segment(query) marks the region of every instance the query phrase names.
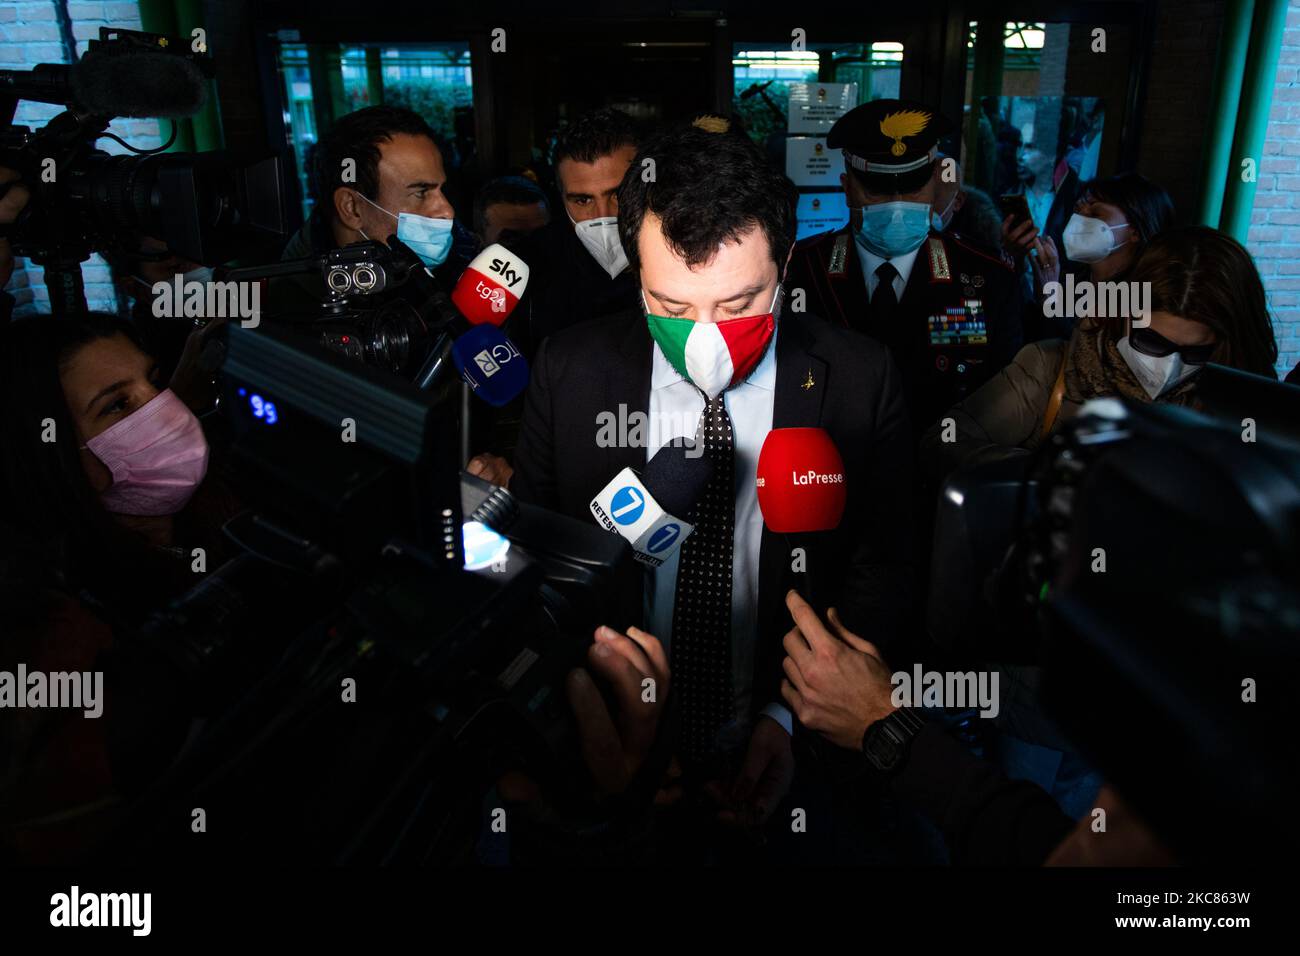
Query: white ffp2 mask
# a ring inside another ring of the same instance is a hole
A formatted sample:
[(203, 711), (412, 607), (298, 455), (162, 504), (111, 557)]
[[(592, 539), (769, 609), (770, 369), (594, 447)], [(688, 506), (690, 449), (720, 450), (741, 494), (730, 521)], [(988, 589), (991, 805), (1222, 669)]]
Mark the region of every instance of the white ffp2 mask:
[(1135, 377), (1153, 401), (1163, 394), (1176, 387), (1204, 366), (1187, 364), (1177, 351), (1165, 356), (1149, 356), (1133, 348), (1127, 335), (1116, 342), (1118, 350)]
[(580, 222), (573, 221), (578, 239), (600, 266), (613, 280), (628, 267), (628, 260), (619, 239), (616, 217), (600, 217)]

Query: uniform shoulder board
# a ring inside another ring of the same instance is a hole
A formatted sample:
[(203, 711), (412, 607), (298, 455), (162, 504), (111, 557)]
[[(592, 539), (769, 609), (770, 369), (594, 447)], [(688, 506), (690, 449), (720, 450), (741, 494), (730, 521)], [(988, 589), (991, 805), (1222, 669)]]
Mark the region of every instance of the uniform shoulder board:
[(827, 265), (827, 274), (832, 275), (845, 275), (850, 241), (847, 233), (840, 233), (836, 238), (831, 250), (830, 256)]
[(1009, 271), (1013, 271), (1013, 265), (998, 253), (960, 234), (954, 233), (948, 235), (949, 240), (963, 250), (978, 256)]
[(926, 242), (932, 281), (937, 282), (952, 282), (952, 275), (946, 249), (942, 238), (936, 235), (931, 235)]

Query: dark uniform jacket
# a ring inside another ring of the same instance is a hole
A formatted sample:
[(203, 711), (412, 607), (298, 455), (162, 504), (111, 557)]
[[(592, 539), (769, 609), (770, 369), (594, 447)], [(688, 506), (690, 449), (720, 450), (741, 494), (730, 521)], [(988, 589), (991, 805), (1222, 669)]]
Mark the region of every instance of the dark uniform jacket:
[(1002, 260), (954, 234), (932, 232), (920, 248), (894, 318), (887, 328), (876, 328), (871, 320), (866, 280), (849, 225), (838, 230), (807, 238), (796, 245), (786, 284), (788, 294), (801, 287), (807, 294), (806, 308), (839, 325), (861, 331), (889, 346), (902, 372), (905, 399), (914, 428), (918, 434), (1010, 362), (1021, 346), (1021, 298), (1012, 269)]

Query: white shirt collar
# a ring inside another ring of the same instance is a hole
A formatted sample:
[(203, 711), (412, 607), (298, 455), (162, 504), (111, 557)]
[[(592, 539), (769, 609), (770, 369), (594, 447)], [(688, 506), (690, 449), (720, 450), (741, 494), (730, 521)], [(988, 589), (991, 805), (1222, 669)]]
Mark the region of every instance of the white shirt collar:
[(911, 272), (921, 248), (925, 243), (910, 252), (887, 260), (868, 249), (861, 243), (855, 241), (865, 275), (869, 280), (875, 276), (875, 272), (885, 261), (889, 261), (897, 271), (905, 288), (909, 280)]
[[(774, 392), (776, 371), (776, 344), (782, 322), (778, 320), (765, 354), (745, 381), (735, 387), (739, 388), (751, 385)], [(663, 353), (657, 342), (652, 341), (653, 355), (651, 389), (656, 390), (668, 387), (686, 381), (672, 365)]]

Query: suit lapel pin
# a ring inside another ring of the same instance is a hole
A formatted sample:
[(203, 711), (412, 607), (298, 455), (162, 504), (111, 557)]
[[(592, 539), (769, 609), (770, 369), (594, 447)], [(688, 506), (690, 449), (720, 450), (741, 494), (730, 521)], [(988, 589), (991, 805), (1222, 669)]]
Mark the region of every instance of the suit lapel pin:
[(811, 368), (809, 367), (806, 381), (800, 386), (805, 390), (810, 390), (815, 384)]

